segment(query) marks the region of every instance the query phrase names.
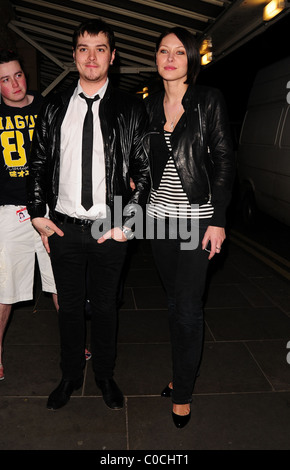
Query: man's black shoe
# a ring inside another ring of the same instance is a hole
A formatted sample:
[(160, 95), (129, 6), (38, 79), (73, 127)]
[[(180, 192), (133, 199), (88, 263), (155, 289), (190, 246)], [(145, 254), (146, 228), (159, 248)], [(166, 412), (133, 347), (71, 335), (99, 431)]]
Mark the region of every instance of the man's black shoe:
[(58, 386), (50, 395), (47, 402), (47, 408), (53, 410), (58, 409), (66, 405), (70, 398), (71, 394), (82, 386), (83, 382), (83, 377), (79, 378), (80, 379), (69, 381), (62, 379)]
[(102, 392), (103, 398), (107, 406), (112, 409), (119, 409), (123, 408), (123, 401), (124, 403), (123, 395), (121, 391), (113, 379), (97, 380), (96, 378), (96, 383)]

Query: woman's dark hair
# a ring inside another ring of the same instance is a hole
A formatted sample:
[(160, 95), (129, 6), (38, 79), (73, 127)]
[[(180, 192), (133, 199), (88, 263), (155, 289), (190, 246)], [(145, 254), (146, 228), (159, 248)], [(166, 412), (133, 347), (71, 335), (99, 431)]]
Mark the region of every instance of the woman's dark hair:
[(194, 35), (184, 28), (180, 27), (174, 27), (163, 32), (158, 39), (156, 43), (156, 52), (158, 51), (160, 44), (164, 37), (168, 36), (170, 34), (175, 34), (182, 43), (186, 51), (188, 62), (187, 80), (184, 82), (187, 84), (194, 84), (196, 80), (200, 70), (200, 58), (199, 47)]
[(110, 26), (107, 23), (100, 19), (93, 19), (84, 22), (80, 24), (74, 32), (72, 40), (73, 42), (73, 49), (75, 50), (77, 43), (78, 38), (86, 32), (90, 35), (97, 35), (101, 32), (105, 34), (108, 39), (111, 53), (115, 48), (115, 40), (114, 33)]
[(15, 51), (11, 50), (4, 49), (0, 49), (0, 64), (7, 63), (13, 61), (18, 61), (20, 64), (20, 59), (18, 55)]

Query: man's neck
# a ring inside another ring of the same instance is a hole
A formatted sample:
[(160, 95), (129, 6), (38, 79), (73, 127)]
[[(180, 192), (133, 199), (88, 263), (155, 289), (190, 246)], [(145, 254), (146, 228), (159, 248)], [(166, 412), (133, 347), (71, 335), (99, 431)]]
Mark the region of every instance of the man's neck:
[(8, 100), (3, 97), (3, 100), (6, 105), (12, 107), (16, 107), (21, 108), (27, 106), (32, 103), (33, 99), (33, 96), (31, 95), (25, 95), (25, 96), (22, 100), (18, 101), (16, 101)]
[(84, 92), (89, 96), (94, 96), (105, 84), (107, 80), (107, 77), (106, 79), (98, 82), (90, 82), (80, 79), (80, 84)]

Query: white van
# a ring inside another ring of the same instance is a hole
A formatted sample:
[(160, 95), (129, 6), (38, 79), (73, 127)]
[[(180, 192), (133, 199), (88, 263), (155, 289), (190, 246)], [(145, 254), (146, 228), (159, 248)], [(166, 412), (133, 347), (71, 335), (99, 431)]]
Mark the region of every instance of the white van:
[(251, 91), (247, 109), (241, 131), (237, 156), (239, 185), (241, 192), (243, 217), (248, 222), (252, 222), (255, 214), (255, 207), (268, 214), (285, 224), (290, 226), (290, 56), (258, 72)]

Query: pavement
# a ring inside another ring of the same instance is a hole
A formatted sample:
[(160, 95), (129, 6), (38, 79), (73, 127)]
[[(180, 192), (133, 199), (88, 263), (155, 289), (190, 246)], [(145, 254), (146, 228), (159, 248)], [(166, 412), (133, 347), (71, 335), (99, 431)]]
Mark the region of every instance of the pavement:
[[(142, 451), (146, 454), (179, 455), (196, 450), (290, 450), (290, 296), (289, 281), (234, 243), (229, 237), (220, 255), (211, 262), (205, 300), (205, 340), (202, 365), (193, 395), (192, 416), (189, 424), (184, 429), (177, 429), (172, 422), (170, 399), (160, 397), (160, 392), (171, 379), (171, 359), (165, 295), (155, 268), (148, 241), (132, 242), (124, 291), (124, 300), (119, 312), (118, 354), (114, 378), (125, 395), (125, 405), (122, 410), (114, 411), (107, 408), (94, 382), (91, 361), (86, 362), (84, 387), (73, 394), (68, 404), (58, 411), (46, 410), (47, 397), (60, 381), (58, 319), (50, 296), (42, 293), (38, 284), (33, 302), (18, 304), (15, 308), (5, 337), (4, 350), (5, 380), (0, 382), (0, 451), (73, 451), (77, 450), (98, 451), (106, 464), (117, 455), (134, 455), (133, 451)], [(90, 320), (86, 319), (88, 334), (90, 329)]]

